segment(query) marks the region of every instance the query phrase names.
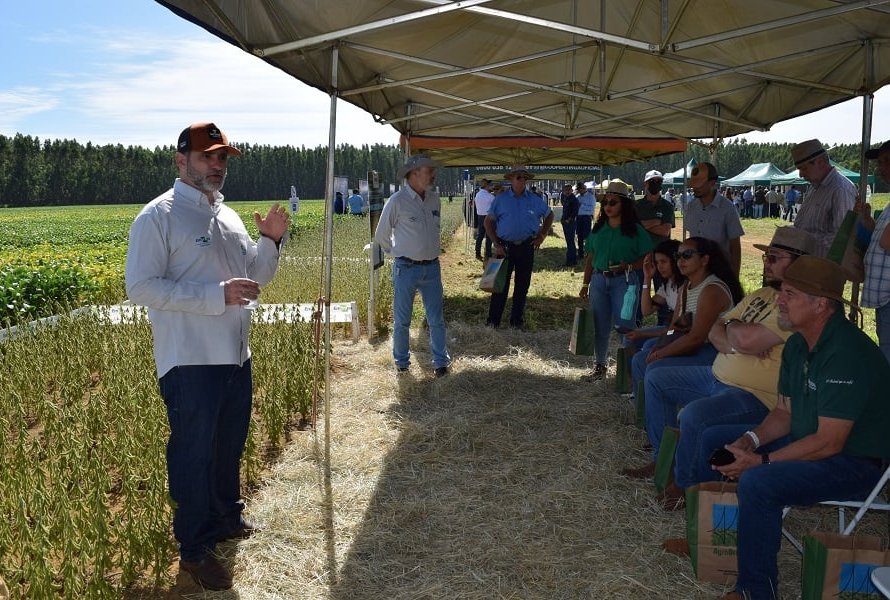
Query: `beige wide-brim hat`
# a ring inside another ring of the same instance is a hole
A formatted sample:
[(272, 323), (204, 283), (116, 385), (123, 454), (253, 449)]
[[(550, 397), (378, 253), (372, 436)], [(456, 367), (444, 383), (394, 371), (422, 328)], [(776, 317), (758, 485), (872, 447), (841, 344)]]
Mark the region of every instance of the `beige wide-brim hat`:
[(754, 247), (765, 252), (770, 248), (781, 249), (799, 255), (811, 255), (816, 253), (816, 247), (817, 243), (814, 237), (806, 231), (790, 226), (777, 228), (769, 245), (759, 244), (753, 244)]
[(439, 164), (437, 163), (428, 156), (423, 154), (417, 154), (408, 158), (403, 166), (398, 170), (398, 179), (405, 179), (411, 171), (425, 167), (439, 168)]
[(506, 173), (505, 177), (508, 179), (513, 179), (516, 175), (521, 174), (525, 175), (527, 179), (534, 179), (534, 174), (530, 172), (526, 166), (516, 165), (510, 168), (512, 169)]
[(826, 153), (826, 149), (818, 139), (811, 139), (800, 143), (794, 146), (791, 151), (793, 161), (797, 168), (802, 164), (807, 162), (820, 155)]
[(605, 194), (613, 194), (618, 195), (625, 198), (630, 198), (629, 189), (627, 184), (623, 181), (619, 179), (612, 179), (609, 183), (605, 190)]

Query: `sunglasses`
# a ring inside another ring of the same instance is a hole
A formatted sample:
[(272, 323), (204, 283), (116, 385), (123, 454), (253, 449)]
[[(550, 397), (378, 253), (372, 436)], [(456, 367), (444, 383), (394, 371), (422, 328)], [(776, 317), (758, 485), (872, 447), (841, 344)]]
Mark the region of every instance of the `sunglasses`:
[(602, 202), (603, 206), (613, 206), (620, 205), (622, 201), (618, 200), (603, 200)]
[(686, 249), (686, 250), (675, 252), (674, 255), (675, 260), (681, 260), (679, 259), (687, 260), (691, 259), (693, 256), (703, 254), (697, 250), (691, 249)]
[(770, 264), (774, 264), (780, 260), (790, 260), (793, 258), (790, 256), (781, 256), (773, 254), (768, 253), (764, 253), (762, 256), (763, 261)]

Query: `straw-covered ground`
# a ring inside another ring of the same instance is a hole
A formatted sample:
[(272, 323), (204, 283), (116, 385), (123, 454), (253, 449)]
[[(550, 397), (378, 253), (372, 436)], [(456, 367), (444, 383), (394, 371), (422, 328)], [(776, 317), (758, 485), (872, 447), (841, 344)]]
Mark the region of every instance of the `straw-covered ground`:
[[(430, 375), (427, 333), (419, 326), (412, 334), (413, 365), (409, 374), (398, 376), (392, 371), (389, 340), (378, 343), (339, 341), (335, 344), (328, 432), (322, 415), (316, 432), (298, 433), (248, 503), (249, 516), (268, 527), (250, 540), (221, 548), (236, 573), (236, 587), (231, 592), (197, 594), (184, 578), (173, 594), (188, 597), (264, 599), (438, 599), (717, 598), (726, 591), (720, 586), (697, 582), (688, 559), (664, 553), (662, 539), (685, 535), (684, 513), (663, 511), (654, 501), (653, 483), (619, 476), (620, 468), (645, 463), (644, 434), (635, 426), (632, 403), (614, 392), (614, 363), (608, 379), (595, 385), (580, 380), (590, 367), (587, 359), (567, 353), (568, 329), (492, 330), (451, 313), (448, 325), (449, 344), (455, 359), (451, 375), (437, 380)], [(799, 598), (800, 556), (785, 542), (781, 556), (783, 598)], [(835, 517), (825, 509), (794, 511), (789, 526), (798, 536), (813, 527), (832, 531)], [(474, 283), (460, 273), (478, 271), (478, 263), (467, 259), (460, 242), (443, 260), (443, 267)], [(558, 248), (563, 242), (555, 237), (546, 244)], [(570, 314), (572, 301), (563, 297)]]

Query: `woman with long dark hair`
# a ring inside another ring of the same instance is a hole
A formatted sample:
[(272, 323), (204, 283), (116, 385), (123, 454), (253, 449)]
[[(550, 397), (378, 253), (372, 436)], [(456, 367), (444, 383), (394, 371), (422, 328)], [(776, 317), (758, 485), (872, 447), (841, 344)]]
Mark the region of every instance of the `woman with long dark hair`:
[[(595, 381), (603, 378), (605, 374), (609, 338), (613, 325), (631, 329), (635, 327), (639, 300), (640, 280), (637, 271), (641, 268), (644, 258), (654, 247), (649, 235), (639, 222), (627, 185), (618, 179), (609, 183), (601, 202), (598, 218), (585, 242), (586, 261), (584, 275), (584, 285), (579, 294), (581, 298), (590, 298), (590, 305), (594, 318), (595, 342), (595, 365), (590, 378)], [(620, 342), (625, 343), (622, 335)]]
[[(669, 332), (674, 332), (675, 337), (667, 334), (648, 352), (639, 352), (632, 358), (635, 379), (644, 381), (646, 430), (656, 457), (664, 426), (677, 426), (677, 413), (682, 405), (667, 405), (646, 383), (646, 375), (654, 369), (675, 366), (708, 365), (713, 363), (717, 350), (707, 341), (710, 330), (719, 317), (733, 307), (745, 295), (741, 284), (722, 249), (715, 241), (699, 237), (691, 237), (682, 242), (676, 254), (678, 270), (688, 279), (681, 292), (680, 303), (674, 315)], [(640, 469), (627, 469), (622, 472), (629, 476), (646, 477), (654, 473), (654, 461)]]

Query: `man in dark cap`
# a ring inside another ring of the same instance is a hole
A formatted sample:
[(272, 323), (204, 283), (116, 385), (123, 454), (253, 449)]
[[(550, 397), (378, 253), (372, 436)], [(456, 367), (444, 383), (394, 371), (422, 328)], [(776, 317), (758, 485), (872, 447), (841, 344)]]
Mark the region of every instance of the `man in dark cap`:
[(131, 302), (148, 307), (154, 340), (154, 353), (161, 395), (166, 405), (170, 429), (166, 453), (169, 493), (174, 506), (173, 530), (180, 552), (180, 567), (205, 589), (218, 590), (231, 588), (232, 576), (213, 554), (217, 541), (250, 535), (256, 528), (241, 516), (239, 463), (247, 437), (251, 413), (252, 393), (251, 355), (248, 342), (252, 311), (242, 309), (256, 300), (261, 286), (270, 282), (277, 271), (280, 247), (287, 233), (289, 218), (286, 208), (274, 204), (265, 218), (254, 212), (254, 220), (261, 237), (253, 241), (239, 216), (223, 203), (222, 189), (230, 157), (242, 154), (213, 123), (198, 123), (184, 129), (177, 142), (175, 163), (180, 173), (172, 188), (145, 206), (131, 225), (126, 267), (126, 290)]
[(714, 448), (725, 447), (735, 457), (731, 464), (714, 468), (727, 477), (738, 480), (738, 577), (735, 590), (721, 600), (766, 599), (778, 597), (777, 557), (782, 536), (782, 512), (785, 506), (807, 506), (829, 500), (862, 500), (877, 483), (890, 456), (890, 406), (887, 402), (885, 386), (890, 377), (890, 366), (875, 343), (844, 316), (842, 296), (846, 278), (839, 264), (814, 256), (802, 256), (786, 269), (778, 302), (780, 327), (795, 332), (786, 342), (780, 367), (777, 404), (757, 427), (719, 426), (704, 431), (701, 444)]
[(728, 258), (736, 274), (740, 273), (741, 257), (741, 244), (740, 239), (744, 232), (740, 221), (739, 214), (734, 205), (719, 192), (718, 174), (715, 166), (707, 161), (694, 166), (686, 185), (691, 188), (695, 197), (687, 206), (684, 218), (684, 227), (690, 235), (707, 238), (719, 244)]
[(812, 234), (819, 243), (818, 256), (825, 256), (847, 212), (853, 208), (857, 197), (857, 192), (854, 184), (840, 173), (831, 165), (827, 151), (818, 139), (812, 139), (800, 143), (792, 148), (792, 157), (801, 177), (809, 182), (810, 186), (799, 209), (794, 221), (795, 226)]
[(408, 158), (398, 173), (399, 180), (405, 179), (407, 184), (389, 198), (382, 210), (375, 234), (375, 240), (384, 252), (394, 257), (392, 270), (393, 292), (393, 356), (397, 372), (408, 372), (410, 363), (409, 332), (416, 293), (420, 291), (429, 328), (433, 370), (436, 377), (447, 375), (451, 359), (446, 346), (446, 335), (443, 308), (443, 290), (439, 260), (440, 248), (440, 197), (433, 188), (438, 164), (425, 155), (419, 154)]

